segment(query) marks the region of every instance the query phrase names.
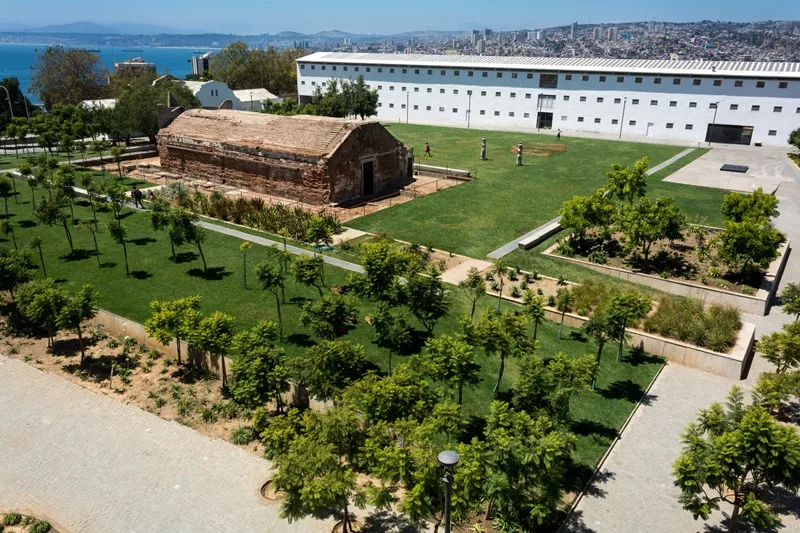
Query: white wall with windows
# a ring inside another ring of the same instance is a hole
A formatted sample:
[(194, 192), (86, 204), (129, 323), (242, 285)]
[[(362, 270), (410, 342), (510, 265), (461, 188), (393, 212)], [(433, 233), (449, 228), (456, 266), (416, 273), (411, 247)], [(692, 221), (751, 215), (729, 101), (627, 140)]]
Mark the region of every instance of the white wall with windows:
[(745, 63), (621, 60), (606, 60), (373, 54), (317, 53), (297, 60), (298, 90), (301, 100), (308, 100), (318, 87), (324, 91), (331, 78), (355, 78), (362, 74), (367, 85), (379, 93), (378, 118), (382, 120), (421, 123), (532, 130), (538, 127), (616, 135), (670, 139), (694, 143), (705, 141), (709, 124), (744, 127), (750, 143), (784, 146), (791, 131), (800, 126), (800, 63)]

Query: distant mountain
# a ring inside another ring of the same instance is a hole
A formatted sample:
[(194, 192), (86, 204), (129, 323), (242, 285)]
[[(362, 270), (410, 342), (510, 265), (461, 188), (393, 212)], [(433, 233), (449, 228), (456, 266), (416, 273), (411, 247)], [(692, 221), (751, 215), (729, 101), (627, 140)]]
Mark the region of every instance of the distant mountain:
[(146, 35), (168, 34), (173, 35), (202, 33), (201, 31), (193, 30), (182, 30), (165, 26), (149, 24), (125, 22), (101, 24), (83, 21), (80, 21), (71, 23), (59, 25), (52, 25), (40, 27), (28, 27), (22, 30), (0, 30), (1, 31), (23, 31), (27, 33), (48, 34), (81, 34)]
[(29, 28), (24, 32), (31, 33), (55, 34), (58, 33), (83, 34), (115, 34), (121, 33), (110, 27), (90, 22), (82, 21), (59, 25), (52, 25), (33, 28)]
[(0, 32), (23, 32), (30, 28), (29, 26), (23, 24), (17, 23), (12, 23), (0, 22)]
[(145, 35), (168, 34), (199, 34), (205, 32), (202, 30), (183, 30), (165, 26), (141, 23), (119, 22), (121, 23), (108, 24), (106, 25), (112, 28), (118, 33), (125, 34), (138, 34)]

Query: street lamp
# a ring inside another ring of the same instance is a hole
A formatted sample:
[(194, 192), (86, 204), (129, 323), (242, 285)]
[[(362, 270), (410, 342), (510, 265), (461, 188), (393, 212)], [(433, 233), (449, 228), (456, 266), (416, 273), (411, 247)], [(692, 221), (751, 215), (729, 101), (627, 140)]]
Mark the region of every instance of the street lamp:
[(467, 120), (467, 125), (468, 129), (470, 128), (471, 110), (471, 104), (472, 90), (468, 91), (468, 99)]
[(406, 97), (407, 97), (406, 108), (407, 114), (406, 119), (407, 125), (409, 122), (409, 117), (410, 103), (410, 99), (409, 97), (410, 95), (407, 91)]
[(708, 146), (710, 147), (715, 124), (719, 105), (720, 101), (718, 101), (713, 104), (714, 106), (714, 115), (712, 120), (711, 131), (709, 132), (708, 139)]
[(7, 96), (9, 109), (10, 110), (11, 118), (14, 118), (12, 103), (8, 89), (4, 86), (0, 85), (0, 88), (3, 88), (5, 91)]
[(450, 513), (450, 504), (453, 479), (452, 472), (460, 460), (460, 456), (456, 451), (449, 450), (438, 453), (438, 462), (445, 470), (445, 474), (443, 479), (445, 487), (444, 512), (444, 533), (451, 533)]
[(624, 97), (623, 101), (623, 105), (622, 116), (620, 120), (620, 125), (619, 134), (618, 138), (621, 139), (622, 131), (624, 123), (625, 109), (626, 109), (627, 97)]

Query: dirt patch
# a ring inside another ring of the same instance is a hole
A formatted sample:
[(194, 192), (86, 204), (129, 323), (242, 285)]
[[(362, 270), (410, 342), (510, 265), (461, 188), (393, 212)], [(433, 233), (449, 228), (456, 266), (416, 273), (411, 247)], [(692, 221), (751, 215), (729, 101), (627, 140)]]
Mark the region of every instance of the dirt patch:
[[(525, 291), (530, 290), (535, 294), (548, 300), (555, 297), (559, 289), (576, 285), (565, 280), (560, 281), (554, 278), (536, 275), (530, 272), (514, 270), (510, 276), (503, 279), (502, 297), (523, 304)], [(481, 272), (485, 281), (487, 294), (497, 297), (499, 293), (499, 278), (490, 274), (492, 266)]]
[[(528, 155), (533, 155), (539, 157), (548, 157), (554, 153), (565, 152), (567, 151), (567, 144), (527, 142), (529, 143), (523, 143), (523, 156)], [(518, 145), (514, 145), (510, 148), (510, 152), (517, 155)]]

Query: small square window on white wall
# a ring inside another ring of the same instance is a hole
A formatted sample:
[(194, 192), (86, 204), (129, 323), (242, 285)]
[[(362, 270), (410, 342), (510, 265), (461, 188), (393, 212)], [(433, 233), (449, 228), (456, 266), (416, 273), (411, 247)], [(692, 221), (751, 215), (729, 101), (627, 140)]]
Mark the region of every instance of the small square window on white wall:
[(440, 106), (439, 109), (440, 112), (444, 112), (445, 110), (446, 109), (442, 106)]
[(674, 125), (674, 123), (667, 123), (666, 126), (667, 129), (673, 129)]
[(414, 92), (419, 92), (419, 87), (414, 87)]
[(525, 97), (526, 99), (530, 99), (531, 97), (531, 93), (526, 93)]
[(401, 109), (406, 109), (406, 104), (401, 104)]
[(629, 123), (630, 126), (634, 126), (636, 125), (636, 121), (634, 120), (630, 120)]
[(570, 96), (568, 95), (564, 95), (563, 98), (564, 101), (568, 101), (570, 100)]
[(568, 116), (564, 115), (562, 116), (561, 117), (561, 121), (564, 122), (568, 120)]
[(583, 122), (584, 121), (584, 117), (578, 117), (577, 121), (579, 122)]
[(615, 98), (614, 101), (615, 104), (620, 104), (621, 102), (621, 98)]
[(617, 125), (619, 123), (618, 119), (612, 119), (611, 121), (612, 125)]
[(414, 105), (413, 108), (414, 110), (418, 110), (419, 108), (419, 106), (418, 105)]
[(458, 111), (458, 109), (456, 108), (452, 108), (452, 112), (455, 113), (459, 112)]
[(594, 123), (599, 124), (601, 123), (601, 118), (595, 118), (594, 121)]
[(377, 103), (378, 107), (382, 107), (383, 104), (380, 102)]
[(500, 116), (500, 112), (498, 111), (494, 111), (494, 116)]
[(580, 96), (580, 102), (586, 102), (586, 96)]
[(390, 108), (394, 108), (394, 104), (392, 103), (390, 103), (389, 106)]
[(426, 111), (431, 111), (432, 109), (432, 107), (430, 106), (426, 106)]
[(512, 98), (516, 98), (516, 93), (512, 92), (511, 94), (510, 92), (510, 97)]
[(499, 91), (495, 93), (496, 98), (497, 97), (501, 97), (501, 91), (500, 93)]
[(427, 88), (427, 92), (426, 90), (427, 93), (432, 93), (432, 88)]
[(481, 96), (485, 96), (487, 95), (487, 91), (481, 91)]
[(443, 89), (440, 89), (440, 94), (444, 94), (445, 93), (445, 89), (441, 88)]
[(597, 103), (603, 103), (604, 99), (603, 97), (597, 97)]
[(693, 129), (693, 125), (691, 124), (686, 124), (685, 127), (686, 130), (691, 130)]
[(777, 131), (775, 130), (769, 130), (768, 133), (769, 136), (775, 136), (777, 135)]
[(514, 117), (515, 115), (515, 113), (513, 112), (509, 112), (509, 117)]
[(454, 89), (453, 92), (454, 95), (460, 94), (459, 93), (458, 89)]
[(529, 118), (530, 116), (530, 114), (528, 113), (524, 113), (523, 117), (525, 118)]
[(479, 114), (483, 116), (484, 114), (485, 116), (485, 110), (481, 110), (480, 109)]

